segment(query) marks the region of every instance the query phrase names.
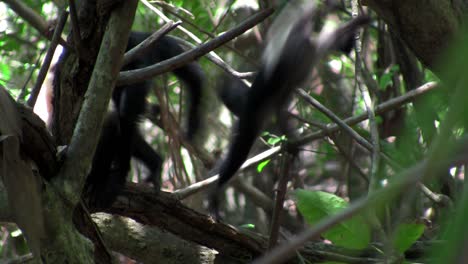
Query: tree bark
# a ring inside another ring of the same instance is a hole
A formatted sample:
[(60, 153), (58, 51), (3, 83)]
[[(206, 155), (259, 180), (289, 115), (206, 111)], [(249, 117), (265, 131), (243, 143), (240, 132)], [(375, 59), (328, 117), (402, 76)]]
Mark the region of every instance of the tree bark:
[(467, 9), (464, 0), (432, 0), (428, 1), (424, 0), (363, 0), (362, 4), (367, 5), (377, 13), (390, 27), (392, 31), (399, 35), (421, 62), (430, 69), (437, 72), (437, 65), (448, 46), (461, 30), (463, 15)]
[(103, 120), (111, 94), (117, 78), (137, 4), (137, 0), (124, 2), (113, 10), (110, 15), (97, 15), (94, 1), (84, 1), (81, 5), (81, 18), (85, 17), (96, 20), (97, 24), (87, 24), (88, 20), (80, 20), (81, 40), (75, 40), (75, 46), (80, 46), (80, 52), (88, 49), (87, 55), (76, 51), (72, 54), (68, 53), (62, 65), (58, 68), (60, 78), (55, 88), (55, 104), (54, 113), (59, 118), (55, 120), (55, 128), (61, 128), (54, 135), (57, 141), (61, 144), (70, 142), (66, 155), (64, 163), (56, 177), (54, 177), (43, 193), (45, 222), (47, 236), (42, 243), (41, 257), (45, 263), (109, 263), (110, 259), (99, 259), (100, 255), (93, 255), (93, 248), (91, 243), (78, 232), (72, 220), (75, 207), (80, 201), (83, 183), (89, 171), (93, 154), (98, 140)]

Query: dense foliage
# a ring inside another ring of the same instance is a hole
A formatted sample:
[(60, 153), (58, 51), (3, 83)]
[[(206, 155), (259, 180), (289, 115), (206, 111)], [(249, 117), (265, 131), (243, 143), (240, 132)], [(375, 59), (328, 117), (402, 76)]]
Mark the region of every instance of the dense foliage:
[[(371, 23), (358, 34), (352, 53), (331, 53), (315, 67), (308, 82), (295, 92), (290, 104), (288, 120), (295, 129), (289, 139), (279, 127), (278, 117), (266, 120), (267, 126), (250, 153), (251, 163), (240, 171), (225, 192), (222, 209), (223, 222), (236, 226), (248, 234), (252, 232), (277, 239), (280, 229), (278, 244), (285, 245), (309, 228), (320, 230), (310, 237), (324, 247), (309, 255), (298, 251), (296, 257), (308, 261), (351, 263), (374, 263), (386, 261), (393, 263), (456, 263), (463, 263), (463, 246), (466, 242), (467, 192), (464, 186), (464, 174), (466, 170), (466, 116), (467, 81), (464, 72), (467, 68), (468, 42), (461, 29), (454, 40), (446, 40), (448, 49), (437, 65), (424, 65), (402, 38), (375, 12), (366, 6), (364, 10), (371, 18)], [(148, 99), (152, 109), (139, 126), (148, 142), (164, 156), (162, 190), (181, 195), (183, 205), (207, 215), (206, 192), (204, 187), (190, 194), (180, 194), (196, 183), (209, 178), (229, 143), (231, 130), (237, 119), (223, 104), (219, 97), (234, 74), (257, 71), (268, 31), (277, 13), (273, 15), (249, 31), (199, 60), (208, 79), (203, 96), (203, 132), (193, 144), (183, 140), (180, 126), (187, 110), (183, 98), (188, 95), (186, 89), (170, 73), (159, 76)], [(273, 6), (279, 11), (284, 5), (253, 1), (177, 1), (139, 2), (132, 30), (154, 32), (169, 20), (183, 22), (171, 34), (195, 45), (205, 42), (231, 29), (259, 11)], [(30, 23), (17, 14), (6, 2), (0, 2), (0, 82), (19, 103), (26, 102), (35, 83), (50, 41)], [(1, 226), (0, 250), (4, 260), (23, 257), (30, 252), (23, 234), (14, 223), (6, 223)], [(23, 4), (47, 21), (52, 30), (56, 24), (61, 1), (44, 1), (22, 0)], [(348, 0), (344, 5), (320, 20), (320, 28), (332, 28), (351, 19), (352, 7)], [(134, 159), (129, 180), (146, 185), (152, 185), (144, 181), (146, 169)], [(44, 98), (40, 96), (34, 110), (40, 117), (45, 117)], [(109, 242), (113, 250), (143, 262), (148, 259), (128, 254), (116, 244)], [(218, 56), (234, 70), (225, 71), (212, 61)], [(286, 151), (292, 146), (298, 148), (300, 153), (293, 157)], [(172, 231), (167, 222), (161, 221), (154, 226)], [(72, 28), (69, 21), (62, 35), (65, 40)], [(50, 75), (42, 87), (43, 93), (52, 83)], [(144, 219), (132, 211), (135, 221), (146, 224)], [(247, 84), (253, 81), (252, 74), (245, 74)], [(119, 256), (123, 263), (127, 263), (127, 257)], [(271, 240), (268, 245), (277, 245), (276, 240)], [(2, 204), (0, 210), (7, 208)]]

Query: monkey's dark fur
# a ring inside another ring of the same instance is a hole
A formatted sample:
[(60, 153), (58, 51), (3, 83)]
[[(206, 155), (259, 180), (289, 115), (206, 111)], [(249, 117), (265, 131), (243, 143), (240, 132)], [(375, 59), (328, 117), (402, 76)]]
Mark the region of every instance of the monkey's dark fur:
[(229, 76), (227, 75), (222, 78), (217, 92), (219, 97), (231, 113), (238, 117), (241, 113), (245, 105), (247, 100), (247, 96), (249, 88), (243, 81), (235, 77)]
[[(230, 145), (226, 158), (222, 161), (219, 171), (219, 178), (216, 188), (210, 193), (210, 210), (212, 215), (219, 219), (218, 197), (222, 188), (234, 175), (246, 159), (255, 140), (260, 133), (265, 123), (271, 115), (284, 107), (290, 97), (293, 90), (304, 82), (309, 75), (313, 66), (323, 57), (332, 50), (347, 49), (349, 45), (344, 39), (353, 39), (348, 36), (353, 34), (357, 28), (367, 22), (367, 17), (359, 17), (342, 26), (326, 37), (320, 36), (315, 42), (309, 38), (313, 28), (312, 16), (316, 14), (310, 6), (304, 9), (297, 8), (296, 13), (300, 15), (289, 27), (282, 27), (285, 21), (280, 21), (276, 24), (281, 29), (275, 28), (275, 22), (270, 29), (280, 31), (274, 32), (276, 39), (270, 40), (264, 52), (263, 63), (251, 87), (248, 91), (245, 105), (239, 111), (239, 120), (233, 131)], [(290, 18), (286, 23), (291, 23)], [(348, 46), (343, 47), (346, 43)]]
[[(130, 161), (132, 156), (138, 158), (149, 169), (151, 178), (156, 188), (160, 188), (160, 179), (162, 158), (144, 139), (138, 129), (138, 123), (146, 109), (146, 97), (151, 87), (151, 79), (143, 82), (123, 86), (115, 87), (112, 97), (116, 110), (109, 113), (105, 121), (93, 160), (92, 167), (87, 179), (84, 192), (92, 206), (99, 208), (109, 207), (123, 188), (130, 168)], [(199, 128), (200, 122), (200, 112), (201, 92), (204, 81), (204, 74), (199, 64), (192, 62), (172, 71), (189, 89), (189, 103), (187, 129), (187, 139), (192, 139)], [(185, 52), (175, 39), (169, 36), (164, 36), (159, 41), (155, 42), (149, 50), (135, 59), (121, 70), (129, 70), (143, 68), (178, 55)], [(127, 51), (134, 47), (148, 37), (151, 33), (132, 32), (128, 40)]]

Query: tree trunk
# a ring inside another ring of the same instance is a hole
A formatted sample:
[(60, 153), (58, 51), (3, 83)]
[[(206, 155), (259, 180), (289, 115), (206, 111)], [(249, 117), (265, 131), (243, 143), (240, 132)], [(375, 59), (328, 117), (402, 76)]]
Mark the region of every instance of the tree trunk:
[(467, 9), (467, 5), (461, 0), (432, 0), (428, 1), (422, 0), (387, 0), (383, 1), (377, 0), (363, 0), (362, 4), (367, 5), (377, 13), (389, 25), (391, 30), (401, 37), (412, 51), (424, 65), (437, 72), (436, 66), (443, 55), (447, 47), (460, 31), (463, 15)]

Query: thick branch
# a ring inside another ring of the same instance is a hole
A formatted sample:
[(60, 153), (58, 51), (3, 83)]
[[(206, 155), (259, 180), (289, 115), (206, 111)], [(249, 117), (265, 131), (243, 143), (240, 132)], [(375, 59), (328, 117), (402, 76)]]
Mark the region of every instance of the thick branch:
[[(185, 206), (179, 201), (171, 197), (169, 193), (161, 192), (157, 195), (152, 188), (139, 186), (130, 182), (123, 193), (107, 212), (131, 218), (144, 225), (157, 227), (176, 235), (185, 240), (217, 250), (221, 255), (239, 258), (242, 257), (244, 261), (239, 263), (250, 263), (253, 257), (265, 253), (267, 245), (267, 239), (254, 232), (243, 232), (239, 229), (214, 221), (211, 217), (195, 211)], [(299, 250), (300, 255), (309, 261), (315, 263), (327, 261), (344, 261), (348, 263), (377, 263), (381, 260), (376, 257), (381, 255), (375, 246), (364, 250), (351, 250), (320, 242), (309, 242), (304, 248)], [(418, 246), (408, 250), (412, 259), (420, 258), (428, 246)], [(110, 244), (112, 249), (120, 251), (125, 249), (114, 247)], [(298, 263), (294, 259), (283, 263)], [(106, 229), (104, 229), (104, 238), (108, 235)], [(108, 226), (108, 222), (102, 223)], [(120, 242), (111, 242), (116, 244)], [(160, 238), (152, 238), (158, 240)]]
[(46, 179), (50, 179), (57, 173), (59, 166), (59, 162), (57, 159), (56, 145), (46, 128), (45, 124), (31, 109), (19, 104), (18, 105), (22, 120), (22, 132), (23, 134), (21, 146), (22, 150), (26, 153), (28, 157), (32, 159), (38, 167), (40, 175)]
[(102, 234), (106, 245), (114, 251), (119, 252), (139, 262), (146, 263), (189, 263), (198, 264), (207, 263), (206, 260), (210, 259), (214, 260), (216, 253), (215, 251), (184, 240), (170, 233), (154, 227), (143, 225), (129, 218), (113, 216), (108, 214), (100, 213), (96, 213), (92, 217)]
[(161, 192), (157, 195), (154, 195), (154, 191), (149, 188), (138, 188), (133, 184), (129, 184), (123, 193), (108, 211), (109, 213), (113, 213), (132, 218), (141, 223), (146, 224), (155, 225), (169, 231), (174, 234), (182, 238), (217, 250), (226, 255), (233, 256), (248, 255), (253, 256), (257, 256), (265, 250), (265, 241), (252, 239), (247, 236), (242, 234), (234, 228), (214, 221), (211, 217), (193, 210), (185, 206), (179, 201), (173, 198), (167, 193)]
[(75, 204), (79, 201), (83, 184), (88, 172), (99, 137), (107, 107), (122, 63), (123, 57), (134, 16), (137, 1), (132, 1), (128, 6), (124, 4), (125, 8), (119, 7), (112, 14), (108, 24), (108, 28), (104, 35), (96, 62), (88, 87), (85, 97), (67, 154), (67, 158), (64, 163), (61, 169), (60, 188), (66, 192), (68, 198)]

